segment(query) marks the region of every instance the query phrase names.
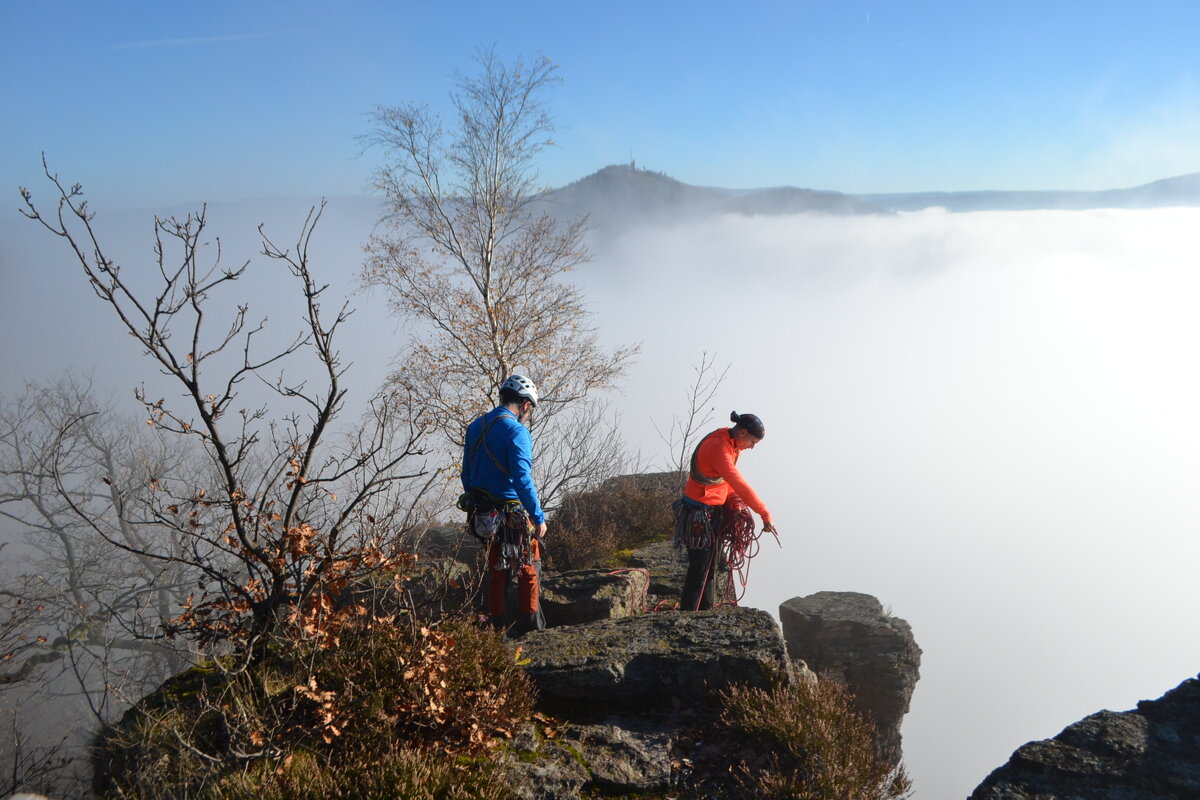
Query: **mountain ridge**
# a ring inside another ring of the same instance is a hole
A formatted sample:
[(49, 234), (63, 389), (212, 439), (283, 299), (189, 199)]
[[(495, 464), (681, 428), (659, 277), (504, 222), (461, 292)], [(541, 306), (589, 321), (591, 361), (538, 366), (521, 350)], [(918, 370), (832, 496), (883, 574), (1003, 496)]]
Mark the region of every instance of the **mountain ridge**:
[(587, 214), (594, 227), (607, 228), (686, 221), (717, 214), (760, 216), (811, 213), (837, 215), (884, 214), (938, 207), (954, 212), (1001, 210), (1082, 210), (1096, 208), (1141, 209), (1182, 206), (1200, 206), (1200, 172), (1167, 178), (1128, 188), (1100, 190), (988, 190), (850, 194), (833, 191), (786, 186), (751, 189), (731, 189), (693, 185), (633, 164), (609, 165), (564, 186), (549, 190), (541, 201), (555, 216), (574, 217)]

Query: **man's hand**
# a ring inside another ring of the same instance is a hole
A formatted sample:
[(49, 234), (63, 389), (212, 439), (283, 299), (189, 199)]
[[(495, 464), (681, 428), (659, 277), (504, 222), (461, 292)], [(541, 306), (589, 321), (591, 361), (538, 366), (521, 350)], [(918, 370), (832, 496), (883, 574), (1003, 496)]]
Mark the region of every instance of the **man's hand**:
[(547, 532), (547, 523), (543, 521), (543, 522), (535, 526), (534, 535), (535, 538), (540, 539), (544, 538)]
[(782, 544), (779, 537), (777, 529), (771, 522), (766, 522), (763, 527), (763, 531), (771, 533), (774, 537), (778, 545), (782, 548)]

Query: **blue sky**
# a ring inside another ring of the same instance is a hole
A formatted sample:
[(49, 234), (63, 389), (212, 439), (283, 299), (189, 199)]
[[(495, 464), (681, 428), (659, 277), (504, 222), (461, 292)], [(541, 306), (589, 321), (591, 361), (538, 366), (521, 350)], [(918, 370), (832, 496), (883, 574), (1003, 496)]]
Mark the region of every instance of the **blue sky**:
[(789, 185), (854, 192), (1002, 188), (1112, 188), (1200, 170), (1200, 4), (1189, 2), (1093, 3), (807, 2), (460, 2), (217, 2), (190, 4), (0, 1), (0, 90), (6, 122), (0, 129), (0, 186), (36, 183), (39, 153), (44, 150), (60, 174), (84, 182), (93, 198), (121, 208), (286, 195), (329, 196), (363, 193), (375, 155), (359, 156), (356, 140), (374, 106), (421, 100), (442, 108), (455, 69), (469, 70), (477, 47), (494, 45), (503, 58), (542, 53), (559, 64), (562, 83), (549, 98), (559, 127), (557, 148), (541, 162), (544, 183), (557, 186), (628, 158), (690, 183), (734, 187)]

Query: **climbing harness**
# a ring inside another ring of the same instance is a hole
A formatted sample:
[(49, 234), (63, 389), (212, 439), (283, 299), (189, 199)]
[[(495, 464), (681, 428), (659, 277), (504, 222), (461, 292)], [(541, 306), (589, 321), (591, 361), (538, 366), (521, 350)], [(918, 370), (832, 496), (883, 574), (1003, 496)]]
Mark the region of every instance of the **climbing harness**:
[(672, 505), (675, 522), (674, 540), (679, 544), (690, 549), (703, 549), (711, 546), (719, 523), (720, 507), (709, 506), (684, 495)]
[[(489, 574), (488, 609), (492, 617), (502, 617), (507, 613), (535, 614), (538, 610), (540, 583), (536, 564), (541, 561), (541, 544), (533, 535), (533, 527), (527, 512), (519, 502), (507, 502), (502, 507), (468, 512), (468, 525), (474, 534), (488, 543), (487, 554), (487, 566)], [(491, 531), (491, 538), (485, 538), (477, 532), (481, 526)]]
[[(493, 541), (509, 523), (509, 515), (519, 510), (524, 513), (523, 505), (519, 501), (496, 497), (482, 488), (474, 487), (460, 495), (456, 506), (468, 514), (468, 530), (477, 538), (485, 542)], [(491, 451), (487, 443), (487, 435), (490, 429), (504, 414), (497, 414), (485, 423), (465, 459), (465, 463), (474, 465), (481, 448), (501, 473), (507, 476), (511, 473)], [(513, 527), (520, 527), (520, 522), (512, 522)], [(513, 415), (506, 408), (503, 413)], [(526, 515), (525, 523), (529, 523)]]
[[(684, 495), (673, 504), (676, 525), (674, 539), (676, 544), (692, 550), (712, 549), (711, 560), (701, 592), (702, 596), (707, 582), (714, 579), (718, 567), (728, 575), (723, 597), (715, 605), (737, 605), (744, 596), (748, 580), (750, 561), (759, 553), (761, 532), (756, 532), (754, 520), (749, 509), (741, 499), (734, 494), (724, 506), (707, 506)], [(736, 572), (739, 584), (733, 583)]]

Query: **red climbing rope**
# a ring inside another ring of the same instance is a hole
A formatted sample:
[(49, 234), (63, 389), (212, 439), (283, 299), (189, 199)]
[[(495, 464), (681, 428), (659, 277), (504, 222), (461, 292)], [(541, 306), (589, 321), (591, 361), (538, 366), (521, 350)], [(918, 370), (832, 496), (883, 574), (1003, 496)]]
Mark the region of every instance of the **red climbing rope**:
[[(629, 586), (631, 602), (636, 609), (645, 609), (648, 604), (648, 596), (650, 580), (650, 572), (647, 568), (630, 567), (612, 570), (607, 574), (619, 577)], [(626, 573), (642, 573), (644, 580), (640, 591), (640, 603), (637, 595), (639, 592)]]
[[(745, 503), (735, 495), (731, 497), (725, 506), (723, 519), (718, 536), (721, 550), (722, 564), (728, 572), (729, 579), (720, 605), (737, 605), (744, 596), (748, 581), (750, 561), (758, 554), (760, 533), (756, 531), (753, 517)], [(734, 585), (735, 572), (740, 583), (740, 588)]]

